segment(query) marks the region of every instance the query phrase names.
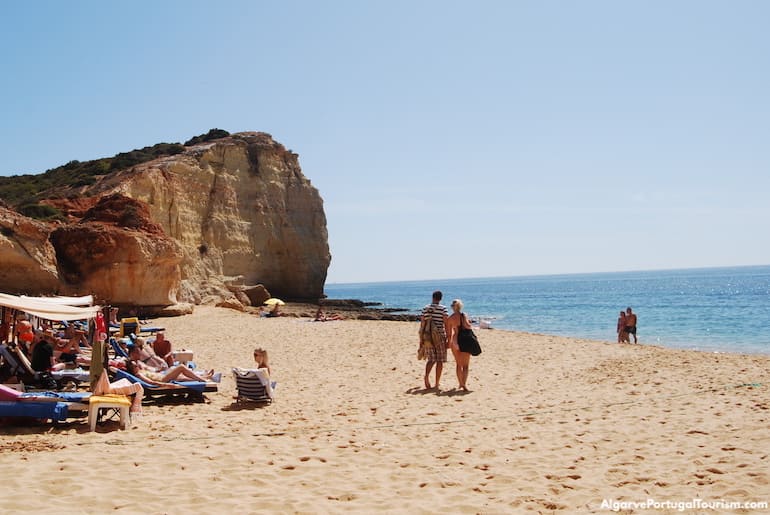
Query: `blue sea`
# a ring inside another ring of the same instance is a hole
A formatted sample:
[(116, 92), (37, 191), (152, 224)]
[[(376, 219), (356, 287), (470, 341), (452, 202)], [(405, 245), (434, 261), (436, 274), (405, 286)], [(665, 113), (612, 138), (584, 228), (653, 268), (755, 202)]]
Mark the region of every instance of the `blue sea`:
[(537, 276), (346, 284), (327, 284), (324, 291), (329, 298), (358, 299), (368, 302), (378, 302), (387, 308), (405, 308), (413, 314), (430, 302), (431, 292), (439, 288), (444, 294), (444, 304), (448, 306), (454, 298), (463, 299), (465, 310), (473, 318), (492, 320), (491, 328), (615, 341), (618, 312), (630, 306), (638, 316), (638, 342), (677, 348), (748, 353), (770, 354), (770, 266), (745, 267)]

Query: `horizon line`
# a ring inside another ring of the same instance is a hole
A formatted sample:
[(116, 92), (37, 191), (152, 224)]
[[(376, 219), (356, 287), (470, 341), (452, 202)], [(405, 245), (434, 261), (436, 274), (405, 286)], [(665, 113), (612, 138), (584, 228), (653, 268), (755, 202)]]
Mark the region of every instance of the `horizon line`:
[(339, 286), (368, 284), (409, 283), (420, 283), (434, 281), (438, 282), (459, 280), (476, 279), (496, 279), (519, 278), (535, 278), (605, 274), (639, 273), (658, 272), (687, 271), (712, 270), (724, 269), (745, 268), (770, 267), (770, 263), (765, 264), (731, 265), (705, 266), (701, 266), (678, 268), (645, 269), (627, 270), (622, 270), (594, 272), (571, 272), (510, 275), (476, 276), (452, 277), (420, 279), (400, 279), (365, 281), (335, 282), (325, 282), (323, 287), (341, 285)]

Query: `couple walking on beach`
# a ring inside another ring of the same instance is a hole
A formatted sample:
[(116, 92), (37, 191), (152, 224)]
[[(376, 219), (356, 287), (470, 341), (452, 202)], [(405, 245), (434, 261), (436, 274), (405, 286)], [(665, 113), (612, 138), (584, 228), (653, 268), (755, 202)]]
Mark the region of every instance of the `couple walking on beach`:
[(637, 315), (633, 313), (632, 308), (628, 307), (626, 311), (620, 311), (620, 314), (617, 323), (618, 343), (630, 343), (630, 335), (633, 335), (634, 343), (638, 344), (637, 335)]
[(443, 296), (442, 291), (435, 291), (432, 295), (432, 303), (423, 308), (420, 330), (420, 346), (418, 352), (418, 359), (426, 359), (424, 382), (426, 389), (431, 389), (430, 376), (432, 370), (435, 365), (435, 384), (432, 388), (439, 389), (443, 365), (447, 360), (447, 348), (451, 348), (456, 362), (456, 373), (460, 390), (468, 391), (466, 384), (468, 377), (470, 357), (481, 352), (477, 342), (475, 346), (466, 346), (465, 339), (458, 337), (462, 331), (471, 331), (471, 325), (466, 315), (462, 312), (463, 304), (459, 299), (455, 299), (451, 305), (453, 311), (452, 315), (448, 315), (447, 308), (440, 303)]

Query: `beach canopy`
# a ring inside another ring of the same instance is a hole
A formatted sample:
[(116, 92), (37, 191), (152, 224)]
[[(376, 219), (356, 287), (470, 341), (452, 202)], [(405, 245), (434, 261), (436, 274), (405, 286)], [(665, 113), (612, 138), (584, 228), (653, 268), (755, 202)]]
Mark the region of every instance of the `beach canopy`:
[(60, 305), (77, 306), (92, 306), (94, 299), (92, 295), (77, 297), (58, 296), (50, 297), (29, 297), (22, 294), (21, 299), (27, 299)]
[(23, 297), (2, 293), (0, 293), (0, 305), (25, 312), (31, 315), (44, 319), (56, 321), (70, 321), (88, 319), (94, 318), (101, 309), (99, 306), (74, 306), (55, 302), (50, 300), (56, 297)]
[(286, 303), (282, 300), (277, 298), (268, 298), (264, 303), (264, 305), (272, 306), (273, 305), (283, 305)]

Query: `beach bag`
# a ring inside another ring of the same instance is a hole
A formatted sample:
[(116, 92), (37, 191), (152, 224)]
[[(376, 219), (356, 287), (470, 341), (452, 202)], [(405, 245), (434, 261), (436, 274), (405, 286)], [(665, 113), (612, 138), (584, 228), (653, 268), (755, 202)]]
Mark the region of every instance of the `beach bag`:
[[(461, 321), (460, 327), (458, 329), (458, 345), (461, 351), (465, 352), (469, 352), (472, 356), (476, 356), (480, 355), (482, 351), (479, 344), (477, 337), (472, 329), (468, 329), (464, 328)], [(463, 314), (463, 320), (465, 319), (465, 315)]]
[(50, 390), (58, 390), (58, 385), (55, 379), (50, 372), (46, 371), (42, 371), (36, 373), (34, 377), (36, 385), (41, 389)]

